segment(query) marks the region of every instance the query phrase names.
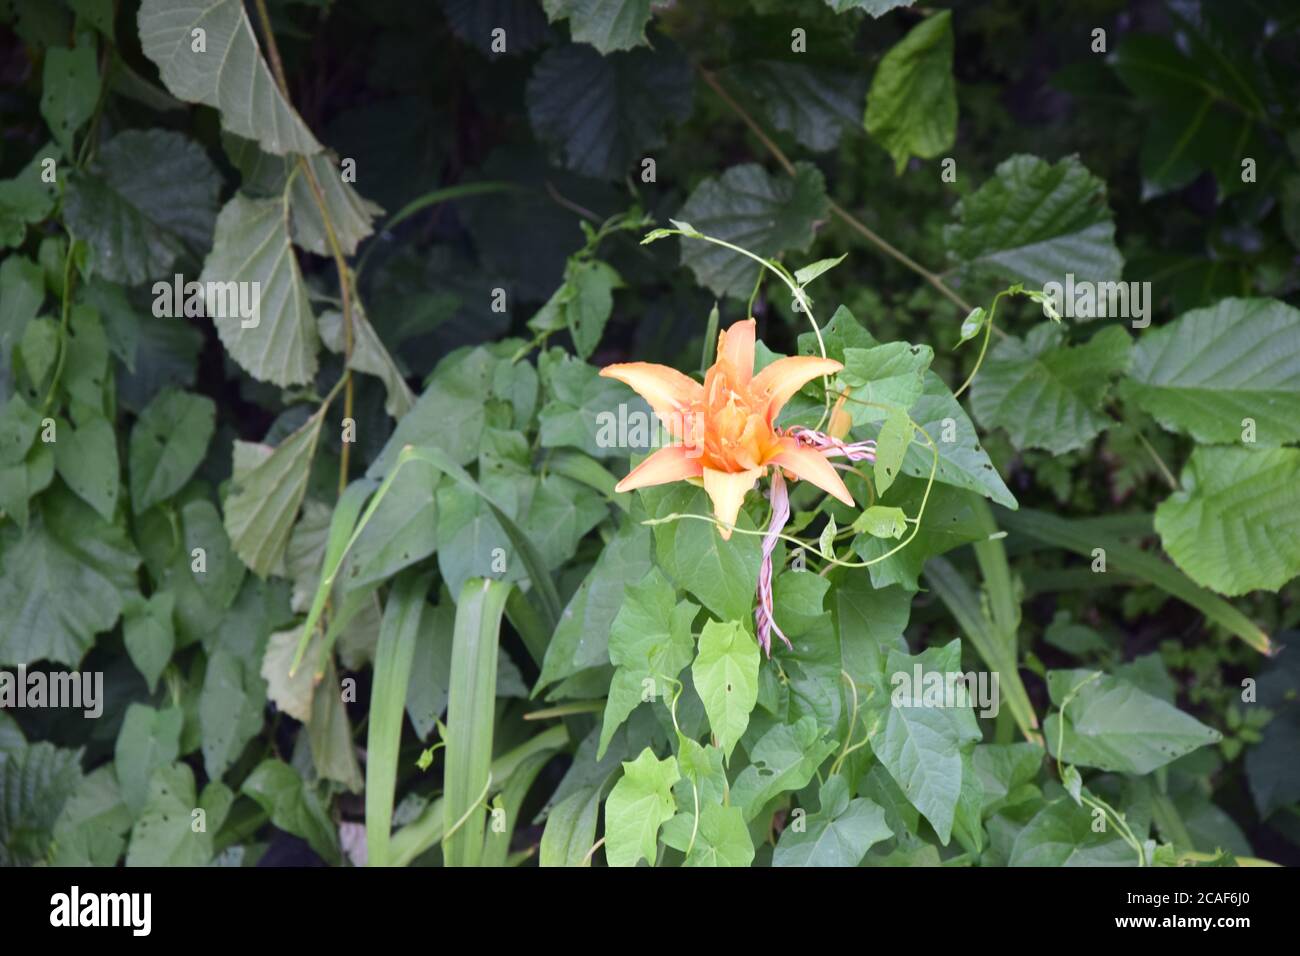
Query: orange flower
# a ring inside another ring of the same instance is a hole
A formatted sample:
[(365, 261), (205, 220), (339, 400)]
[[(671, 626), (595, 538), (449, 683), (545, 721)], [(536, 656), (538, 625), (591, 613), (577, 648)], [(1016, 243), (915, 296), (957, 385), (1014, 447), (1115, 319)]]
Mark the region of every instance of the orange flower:
[(724, 539), (729, 538), (745, 495), (770, 466), (779, 466), (789, 477), (808, 480), (850, 506), (855, 503), (833, 466), (817, 451), (800, 446), (792, 437), (782, 435), (772, 424), (785, 404), (797, 391), (814, 378), (838, 372), (843, 366), (836, 360), (805, 356), (780, 358), (754, 375), (755, 322), (751, 317), (720, 333), (715, 363), (706, 374), (703, 386), (673, 368), (641, 361), (605, 367), (600, 374), (627, 384), (646, 399), (678, 443), (655, 451), (615, 487), (619, 492), (686, 479), (700, 479), (712, 502)]

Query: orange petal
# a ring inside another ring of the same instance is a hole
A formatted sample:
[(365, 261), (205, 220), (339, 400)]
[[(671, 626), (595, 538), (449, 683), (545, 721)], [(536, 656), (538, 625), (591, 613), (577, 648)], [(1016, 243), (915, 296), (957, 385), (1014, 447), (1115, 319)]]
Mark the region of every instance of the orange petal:
[(748, 383), (752, 377), (755, 353), (756, 321), (751, 318), (733, 324), (730, 328), (720, 333), (716, 362), (729, 367), (732, 388), (741, 388)]
[(703, 470), (699, 454), (690, 454), (691, 450), (683, 446), (669, 446), (657, 450), (644, 460), (616, 485), (615, 492), (623, 492), (700, 476)]
[(675, 369), (654, 363), (636, 362), (611, 365), (601, 370), (600, 375), (620, 381), (629, 386), (646, 400), (675, 437), (682, 437), (683, 427), (689, 408), (693, 402), (702, 401), (704, 392), (701, 385)]
[(734, 473), (724, 472), (709, 468), (703, 468), (704, 487), (714, 506), (714, 515), (724, 525), (719, 529), (723, 540), (729, 539), (745, 495), (764, 471), (762, 467)]
[(750, 387), (751, 393), (758, 399), (767, 398), (767, 421), (772, 422), (789, 399), (805, 385), (817, 377), (836, 373), (843, 368), (842, 363), (831, 359), (809, 356), (793, 356), (779, 359), (767, 366), (755, 376)]
[(827, 429), (827, 434), (838, 439), (844, 439), (848, 434), (852, 425), (851, 415), (843, 409), (849, 392), (848, 388), (844, 390), (840, 394), (832, 409)]
[(851, 507), (856, 505), (854, 500), (835, 469), (825, 457), (815, 450), (799, 447), (793, 439), (787, 438), (782, 440), (780, 452), (770, 459), (770, 463), (778, 465), (801, 479), (809, 481)]

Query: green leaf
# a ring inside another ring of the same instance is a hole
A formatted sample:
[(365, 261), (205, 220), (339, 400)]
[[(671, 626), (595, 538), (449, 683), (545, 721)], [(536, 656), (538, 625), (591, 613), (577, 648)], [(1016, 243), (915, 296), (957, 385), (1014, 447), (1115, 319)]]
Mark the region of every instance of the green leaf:
[(1255, 590), (1277, 591), (1300, 572), (1300, 452), (1298, 448), (1259, 449), (1195, 447), (1182, 475), (1182, 487), (1156, 509), (1155, 526), (1171, 559), (1196, 582), (1231, 597)]
[(868, 94), (864, 125), (868, 133), (885, 147), (894, 160), (896, 173), (901, 173), (911, 155), (932, 159), (951, 147), (955, 139), (957, 120), (957, 104), (953, 68), (953, 40), (950, 11), (942, 11), (922, 21), (886, 54), (881, 61)]
[[(953, 702), (932, 699), (927, 690), (930, 680), (945, 681), (948, 674), (962, 674), (960, 640), (954, 640), (942, 647), (932, 647), (915, 656), (893, 650), (889, 652), (884, 676), (887, 687), (882, 684), (868, 705), (867, 724), (872, 750), (915, 807), (928, 819), (944, 846), (949, 842), (961, 789), (963, 755), (982, 737), (970, 706), (952, 706)], [(922, 685), (917, 686), (915, 675), (919, 667)]]
[[(84, 777), (63, 806), (56, 823), (50, 863), (54, 866), (112, 867), (116, 865), (126, 847), (126, 836), (133, 822), (131, 814), (122, 801), (113, 768), (106, 764)], [(49, 806), (57, 805), (58, 797), (43, 795), (41, 800)], [(0, 843), (11, 842), (6, 840), (0, 826)], [(35, 747), (49, 747), (47, 743)]]
[(758, 645), (740, 621), (722, 623), (710, 620), (705, 625), (699, 639), (698, 651), (691, 672), (694, 685), (704, 705), (713, 733), (727, 760), (749, 724), (749, 716), (756, 704), (760, 658)]
[(742, 811), (737, 807), (710, 803), (700, 807), (699, 826), (694, 846), (683, 864), (689, 867), (748, 867), (752, 865), (755, 853), (753, 843)]
[(450, 689), (447, 718), (443, 851), (445, 866), (477, 866), (482, 852), (485, 820), (484, 800), (491, 785), (499, 631), (505, 601), (511, 585), (496, 581), (472, 579), (465, 584), (458, 597), (452, 653)]
[(986, 428), (1005, 428), (1016, 448), (1043, 448), (1057, 455), (1086, 446), (1113, 422), (1102, 409), (1111, 378), (1123, 372), (1129, 361), (1132, 340), (1120, 326), (1105, 327), (1082, 346), (1066, 346), (1064, 329), (1055, 323), (1038, 325), (1022, 340), (1010, 335), (997, 344), (975, 381), (971, 401), (975, 414)]
[(1278, 300), (1228, 298), (1211, 307), (1185, 313), (1170, 324), (1144, 332), (1135, 346), (1131, 374), (1120, 388), (1124, 398), (1152, 415), (1166, 429), (1187, 434), (1204, 443), (1236, 444), (1244, 440), (1249, 418), (1254, 426), (1254, 441), (1268, 446), (1300, 440), (1300, 311)]
[(854, 522), (853, 529), (861, 533), (865, 533), (874, 537), (894, 539), (901, 538), (907, 529), (906, 513), (898, 507), (872, 506), (864, 511)]
[[(290, 243), (288, 204), (279, 199), (253, 200), (237, 194), (225, 205), (217, 219), (212, 248), (205, 261), (200, 281), (204, 284), (207, 310), (229, 355), (256, 379), (283, 386), (311, 382), (317, 368), (318, 334), (304, 281)], [(254, 316), (241, 316), (243, 293), (237, 290), (256, 290)]]
[[(871, 580), (877, 587), (900, 585), (911, 592), (919, 589), (918, 579), (929, 559), (964, 544), (979, 540), (988, 534), (977, 519), (978, 498), (971, 492), (936, 484), (931, 490), (916, 532), (901, 549), (887, 557), (902, 542), (860, 534), (853, 539), (853, 550), (863, 559), (876, 562), (868, 567)], [(917, 516), (926, 487), (920, 480), (905, 477), (893, 485), (878, 507), (901, 509), (905, 515)]]
[(316, 445), (324, 418), (323, 408), (273, 449), (245, 442), (236, 442), (231, 489), (225, 503), (225, 527), (235, 550), (245, 564), (262, 578), (280, 569), (296, 515), (305, 493)]
[(591, 44), (602, 54), (648, 44), (645, 29), (651, 15), (651, 0), (543, 0), (543, 6), (551, 23), (568, 19), (573, 42)]
[(74, 794), (83, 778), (80, 767), (81, 752), (58, 748), (46, 741), (25, 745), (19, 735), (16, 749), (0, 748), (0, 866), (33, 866), (45, 861), (53, 830), (61, 812)]
[[(305, 724), (310, 721), (315, 687), (312, 669), (300, 669), (290, 674), (298, 641), (299, 633), (297, 627), (275, 632), (269, 636), (259, 670), (266, 686), (266, 697), (280, 711)], [(308, 657), (316, 660), (322, 641), (318, 632), (310, 641)]]
[[(772, 257), (784, 252), (808, 250), (815, 222), (826, 217), (828, 208), (823, 176), (817, 168), (801, 161), (793, 177), (773, 177), (755, 163), (730, 167), (719, 177), (708, 178), (697, 186), (676, 216), (677, 220), (688, 220), (700, 232), (729, 242), (761, 257)], [(681, 261), (693, 271), (697, 281), (718, 296), (748, 297), (754, 286), (758, 263), (727, 248), (696, 240), (682, 243)]]
[(65, 422), (59, 427), (60, 439), (54, 443), (55, 468), (68, 487), (107, 521), (111, 521), (115, 512), (120, 486), (120, 467), (118, 458), (117, 441), (112, 424), (102, 417), (92, 417), (76, 428)]
[(37, 385), (43, 383), (47, 374), (55, 365), (59, 348), (59, 325), (53, 318), (43, 317), (28, 322), (19, 344), (19, 350), (32, 382)]
[(163, 286), (170, 293), (173, 266), (188, 250), (205, 251), (212, 238), (221, 183), (220, 175), (201, 145), (177, 133), (161, 129), (123, 131), (102, 145), (89, 172), (69, 175), (65, 200), (65, 216), (72, 232), (91, 247), (94, 270), (111, 281), (133, 285), (155, 280), (155, 296)]
[(652, 568), (642, 581), (626, 587), (626, 597), (609, 627), (608, 659), (618, 668), (609, 690), (596, 759), (603, 758), (610, 739), (629, 714), (642, 700), (649, 680), (656, 696), (671, 696), (670, 682), (691, 662), (695, 649), (691, 626), (700, 607), (690, 602), (677, 602), (675, 589), (657, 568)]
[(256, 767), (242, 785), (241, 792), (256, 801), (269, 815), (274, 826), (306, 840), (313, 850), (328, 862), (337, 862), (340, 856), (337, 831), (324, 801), (315, 789), (307, 785), (294, 769), (280, 760), (266, 759)]
[(124, 803), (135, 815), (139, 814), (149, 795), (150, 779), (155, 770), (168, 767), (177, 759), (183, 714), (179, 707), (171, 707), (160, 711), (138, 703), (132, 703), (128, 707), (116, 742), (114, 764)]
[[(377, 377), (385, 386), (387, 398), (384, 406), (386, 413), (399, 420), (411, 410), (416, 400), (402, 372), (357, 301), (352, 301), (353, 349), (348, 368)], [(319, 321), (319, 330), (322, 341), (333, 353), (340, 354), (346, 349), (342, 312), (330, 310), (322, 314)]]
[(543, 867), (574, 867), (583, 865), (594, 842), (600, 807), (601, 788), (593, 786), (574, 791), (550, 809), (541, 839), (539, 851), (539, 865)]
[(867, 798), (851, 799), (847, 781), (841, 774), (828, 779), (820, 788), (820, 809), (817, 814), (805, 817), (799, 830), (788, 824), (782, 833), (773, 855), (773, 866), (793, 866), (857, 867), (872, 845), (894, 836), (885, 821), (885, 810)]
[(674, 815), (676, 809), (671, 786), (681, 777), (675, 757), (658, 760), (648, 746), (634, 761), (623, 763), (623, 774), (610, 793), (605, 805), (605, 856), (610, 867), (635, 866), (642, 857), (653, 866), (657, 856), (657, 837), (660, 826)]
[(91, 645), (94, 635), (113, 626), (122, 610), (125, 596), (135, 591), (139, 559), (124, 531), (103, 521), (93, 510), (59, 486), (41, 497), (36, 518), (20, 536), (13, 527), (0, 528), (0, 663), (7, 665), (27, 664), (40, 659), (76, 667)]
[(1064, 711), (1049, 715), (1043, 726), (1049, 752), (1063, 762), (1123, 773), (1144, 775), (1202, 746), (1219, 742), (1221, 735), (1173, 706), (1125, 681), (1085, 670), (1048, 671), (1047, 678), (1051, 700)]
[(183, 763), (163, 765), (141, 782), (148, 790), (147, 800), (132, 830), (126, 862), (128, 867), (206, 866), (213, 856), (213, 833), (219, 824), (214, 820), (211, 828), (194, 829), (195, 809), (216, 810), (217, 792), (212, 784), (205, 788), (202, 801), (196, 794), (194, 775), (189, 766)]
[(550, 48), (538, 60), (527, 86), (528, 116), (537, 137), (557, 150), (562, 165), (576, 173), (598, 179), (619, 180), (639, 161), (666, 143), (665, 129), (688, 118), (691, 110), (691, 71), (686, 59), (670, 46), (658, 51), (641, 50), (604, 56), (587, 46), (578, 43)]
[(752, 823), (771, 799), (785, 791), (802, 789), (812, 778), (821, 764), (838, 746), (834, 740), (824, 739), (813, 716), (806, 715), (793, 724), (776, 724), (766, 731), (749, 749), (751, 764), (740, 773), (731, 792), (732, 801), (744, 811), (745, 819)]
[(163, 591), (153, 594), (149, 599), (133, 598), (124, 609), (123, 620), (124, 643), (132, 661), (143, 676), (151, 694), (163, 670), (170, 659), (175, 646), (174, 623), (175, 597), (169, 592)]
[(877, 19), (892, 10), (911, 6), (916, 0), (824, 0), (837, 14), (853, 10), (862, 10)]
[(57, 158), (58, 152), (53, 143), (47, 143), (15, 177), (0, 181), (0, 249), (20, 246), (25, 238), (27, 225), (40, 222), (48, 216), (55, 204), (58, 188), (57, 184), (42, 181), (43, 160)]
[(224, 642), (210, 654), (198, 703), (198, 714), (205, 771), (211, 779), (219, 780), (240, 756), (246, 745), (263, 730), (263, 714), (267, 699), (266, 684), (259, 673), (257, 653), (239, 654)]
[(1063, 797), (1041, 809), (1017, 836), (1011, 849), (1009, 866), (1041, 867), (1136, 865), (1136, 853), (1111, 826), (1098, 833), (1093, 826), (1094, 812), (1080, 807), (1067, 797)]
[(913, 346), (902, 341), (865, 349), (849, 347), (844, 350), (844, 368), (840, 375), (841, 381), (850, 388), (852, 400), (846, 406), (855, 425), (884, 420), (893, 410), (910, 408), (922, 395), (925, 384), (925, 376), (933, 359), (933, 350), (928, 346)]
[[(679, 586), (693, 594), (720, 620), (742, 620), (752, 612), (761, 556), (760, 537), (751, 534), (735, 533), (725, 542), (715, 526), (706, 521), (685, 518), (654, 527), (657, 562)], [(665, 493), (654, 510), (657, 518), (670, 513), (712, 515), (712, 509), (702, 489), (687, 485), (678, 485)], [(735, 523), (738, 529), (753, 530), (753, 523), (743, 510)]]
[(413, 460), (401, 466), (382, 500), (352, 546), (341, 577), (346, 590), (354, 590), (385, 581), (403, 568), (422, 560), (434, 552), (437, 542), (438, 516), (437, 494), (440, 476), (438, 469), (428, 462)]
[(889, 410), (877, 438), (873, 474), (877, 494), (883, 495), (889, 489), (900, 472), (908, 448), (914, 436), (915, 428), (907, 414), (900, 408), (894, 408)]
[(370, 866), (388, 865), (394, 797), (398, 773), (398, 759), (407, 690), (412, 681), (415, 651), (430, 578), (412, 573), (399, 579), (388, 599), (376, 648), (367, 741), (366, 782), (365, 790), (366, 808), (367, 861)]
[[(263, 149), (280, 156), (287, 153), (314, 154), (322, 148), (279, 89), (258, 48), (257, 40), (241, 0), (143, 0), (137, 17), (142, 51), (158, 66), (164, 85), (178, 98), (211, 106), (219, 110), (223, 128), (246, 138), (255, 139)], [(192, 31), (203, 30), (203, 49)]]
[(995, 176), (957, 204), (958, 222), (945, 228), (945, 240), (951, 256), (965, 265), (976, 266), (1008, 281), (1020, 280), (1039, 288), (1051, 281), (1064, 282), (1068, 273), (1076, 279), (1097, 282), (1119, 280), (1124, 262), (1115, 244), (1113, 218), (1105, 200), (1105, 184), (1090, 173), (1075, 157), (1067, 157), (1054, 165), (1031, 155), (1015, 155), (998, 165)]
[(174, 496), (189, 480), (204, 458), (215, 427), (215, 403), (209, 398), (168, 388), (160, 391), (141, 413), (132, 431), (128, 456), (132, 507), (135, 514), (141, 514), (153, 505)]
[(93, 115), (100, 91), (100, 78), (96, 58), (96, 43), (93, 33), (82, 33), (73, 48), (53, 47), (46, 51), (42, 85), (41, 112), (55, 139), (68, 157), (74, 155), (74, 140), (77, 132)]
[(866, 84), (864, 75), (854, 72), (819, 68), (780, 60), (759, 60), (727, 69), (722, 74), (732, 86), (744, 90), (759, 107), (768, 124), (789, 134), (803, 146), (815, 152), (826, 152), (835, 148), (846, 133), (853, 133), (861, 123)]

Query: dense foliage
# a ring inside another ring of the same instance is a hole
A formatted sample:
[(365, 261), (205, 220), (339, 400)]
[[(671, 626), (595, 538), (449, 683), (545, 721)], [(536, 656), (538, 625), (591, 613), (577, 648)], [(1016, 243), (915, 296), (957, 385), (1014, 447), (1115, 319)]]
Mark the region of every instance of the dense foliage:
[[(1300, 649), (1281, 654), (1300, 621), (1300, 10), (1291, 2), (993, 0), (914, 8), (909, 0), (249, 0), (0, 0), (5, 125), (0, 171), (0, 863), (594, 865), (1223, 865), (1300, 860)], [(723, 361), (718, 336), (757, 318), (756, 369), (799, 355), (831, 359), (838, 370), (792, 386), (770, 440), (844, 441), (869, 452), (840, 469), (854, 507), (787, 471), (790, 518), (780, 531), (779, 469), (767, 467), (728, 530), (719, 477), (614, 490), (663, 437), (646, 402), (602, 366), (644, 360), (700, 379)], [(69, 673), (101, 695), (68, 707)], [(767, 601), (775, 613), (770, 657), (760, 649)], [(971, 675), (972, 698), (952, 699), (953, 675)]]

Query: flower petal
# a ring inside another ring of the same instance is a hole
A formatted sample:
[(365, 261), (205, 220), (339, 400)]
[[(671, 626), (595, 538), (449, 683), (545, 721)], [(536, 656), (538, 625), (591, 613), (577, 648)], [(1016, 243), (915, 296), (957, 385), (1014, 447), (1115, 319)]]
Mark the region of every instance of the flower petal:
[(745, 495), (764, 471), (762, 467), (734, 473), (724, 472), (709, 468), (703, 468), (704, 487), (714, 506), (714, 515), (724, 525), (719, 529), (723, 540), (729, 539)]
[(684, 424), (692, 403), (703, 400), (703, 387), (684, 374), (670, 367), (646, 362), (611, 364), (600, 371), (599, 375), (623, 382), (643, 397), (651, 406), (674, 437), (682, 437)]
[(734, 323), (726, 330), (720, 333), (716, 362), (728, 368), (730, 382), (733, 388), (741, 388), (750, 382), (753, 372), (755, 353), (756, 321), (751, 318)]
[(772, 464), (778, 465), (801, 479), (809, 481), (851, 507), (857, 505), (835, 469), (823, 455), (812, 449), (799, 447), (793, 439), (787, 438), (782, 441), (781, 451), (768, 461)]
[(817, 377), (836, 373), (843, 368), (842, 363), (835, 360), (811, 356), (793, 356), (779, 359), (767, 366), (754, 377), (749, 390), (759, 401), (766, 400), (766, 415), (769, 422), (774, 420), (788, 400), (806, 384)]
[(659, 449), (646, 458), (615, 486), (615, 492), (621, 492), (701, 476), (703, 469), (698, 451), (693, 455), (688, 447), (674, 445)]

